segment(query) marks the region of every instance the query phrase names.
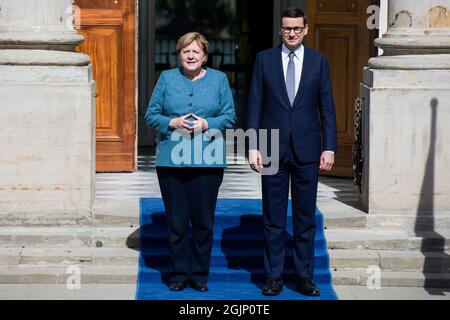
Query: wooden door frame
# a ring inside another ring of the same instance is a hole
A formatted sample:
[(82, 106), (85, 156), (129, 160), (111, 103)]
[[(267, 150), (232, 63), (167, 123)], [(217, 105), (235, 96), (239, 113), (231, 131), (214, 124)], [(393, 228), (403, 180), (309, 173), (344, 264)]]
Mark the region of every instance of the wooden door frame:
[[(96, 172), (132, 172), (137, 170), (137, 148), (136, 144), (137, 126), (137, 86), (138, 58), (137, 47), (138, 49), (137, 36), (139, 31), (137, 6), (139, 0), (133, 0), (119, 3), (120, 7), (110, 6), (98, 6), (81, 3), (81, 16), (82, 26), (88, 28), (97, 27), (115, 29), (121, 28), (117, 35), (119, 43), (117, 64), (119, 72), (117, 80), (117, 93), (113, 96), (118, 99), (116, 113), (110, 128), (97, 128), (96, 143)], [(133, 15), (132, 20), (129, 15)]]
[[(153, 146), (155, 142), (155, 137), (154, 130), (148, 127), (140, 116), (146, 111), (155, 83), (155, 37), (156, 39), (155, 26), (156, 8), (155, 1), (141, 0), (136, 0), (136, 4), (138, 12), (136, 34), (137, 42), (137, 86), (136, 86), (138, 101), (137, 99), (136, 141), (136, 155), (139, 156), (139, 145), (149, 146)], [(146, 139), (150, 140), (149, 144), (144, 144), (139, 140)], [(145, 128), (139, 127), (144, 125)]]
[[(361, 57), (365, 56), (369, 57), (377, 55), (377, 50), (375, 46), (371, 45), (378, 36), (378, 30), (374, 30), (367, 33), (363, 32), (360, 33), (359, 38), (355, 39), (356, 43), (360, 44), (360, 49), (356, 58), (357, 82), (360, 84), (363, 80), (363, 71), (366, 66), (368, 66), (368, 60), (362, 59)], [(318, 44), (315, 35), (315, 25), (317, 24), (326, 23), (326, 14), (321, 17), (316, 17), (316, 5), (310, 5), (313, 0), (307, 0), (306, 8), (308, 16), (318, 18), (314, 21), (309, 20), (309, 34), (305, 39), (306, 45), (312, 48), (316, 48)], [(321, 172), (321, 175), (329, 176), (348, 177), (353, 177), (353, 168), (342, 165), (337, 161), (334, 168), (331, 173), (327, 173)], [(351, 23), (354, 25), (366, 26), (368, 15), (367, 16), (363, 14), (358, 18), (342, 15), (335, 25), (337, 24), (341, 26)], [(344, 141), (338, 141), (338, 144), (345, 145), (347, 149), (352, 147), (352, 143)], [(380, 0), (368, 0), (368, 5), (380, 5)], [(358, 85), (352, 93), (355, 99), (359, 96), (359, 87)], [(347, 102), (353, 106), (354, 106), (354, 101)], [(351, 119), (354, 119), (354, 113), (351, 114)], [(353, 125), (353, 121), (350, 121), (349, 125)], [(337, 160), (339, 160), (339, 154), (337, 154)], [(361, 45), (365, 43), (367, 45)]]

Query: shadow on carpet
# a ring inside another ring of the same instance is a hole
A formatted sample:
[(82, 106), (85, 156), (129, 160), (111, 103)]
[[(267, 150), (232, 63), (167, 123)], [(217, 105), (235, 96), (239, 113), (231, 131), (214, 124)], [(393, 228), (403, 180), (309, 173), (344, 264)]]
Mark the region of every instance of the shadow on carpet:
[[(138, 280), (136, 296), (136, 300), (273, 300), (336, 300), (337, 296), (332, 286), (332, 279), (329, 266), (329, 259), (324, 232), (323, 216), (318, 209), (316, 215), (317, 229), (315, 243), (315, 273), (314, 280), (322, 292), (320, 297), (306, 297), (294, 291), (294, 269), (292, 239), (292, 218), (290, 213), (288, 219), (288, 247), (285, 264), (285, 289), (278, 297), (266, 297), (261, 294), (261, 289), (264, 282), (263, 253), (263, 236), (261, 200), (245, 199), (219, 199), (216, 210), (213, 247), (211, 261), (210, 275), (208, 285), (210, 289), (207, 293), (201, 293), (188, 288), (181, 292), (172, 292), (168, 289), (169, 279), (168, 267), (167, 226), (162, 199), (156, 198), (142, 198), (140, 202), (140, 251)], [(291, 203), (289, 203), (289, 214), (291, 211)]]

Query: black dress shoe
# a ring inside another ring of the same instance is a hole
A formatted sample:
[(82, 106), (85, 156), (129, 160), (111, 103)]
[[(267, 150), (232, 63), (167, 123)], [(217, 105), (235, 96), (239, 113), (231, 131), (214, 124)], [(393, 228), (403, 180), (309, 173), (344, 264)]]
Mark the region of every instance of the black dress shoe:
[(203, 292), (207, 292), (209, 290), (208, 286), (206, 282), (198, 281), (200, 282), (194, 282), (192, 286), (192, 288), (196, 291)]
[(188, 286), (185, 283), (181, 282), (175, 282), (170, 284), (169, 289), (172, 291), (182, 291)]
[(313, 281), (309, 279), (299, 279), (298, 281), (297, 279), (295, 290), (306, 296), (320, 296), (320, 291)]
[(268, 279), (265, 284), (262, 290), (262, 294), (266, 296), (276, 296), (280, 294), (282, 292), (283, 288), (283, 281), (279, 279)]

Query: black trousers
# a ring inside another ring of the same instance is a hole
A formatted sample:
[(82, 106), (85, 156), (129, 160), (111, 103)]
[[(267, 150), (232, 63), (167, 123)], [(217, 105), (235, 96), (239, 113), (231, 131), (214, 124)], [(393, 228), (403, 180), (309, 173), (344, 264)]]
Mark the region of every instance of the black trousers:
[[(189, 279), (196, 282), (208, 280), (213, 240), (214, 217), (218, 193), (223, 179), (224, 169), (220, 168), (176, 168), (158, 167), (157, 172), (159, 183), (166, 212), (169, 232), (169, 270), (171, 274), (171, 282), (187, 282)], [(192, 228), (192, 240), (189, 235), (190, 224)]]
[(317, 197), (319, 163), (302, 163), (296, 156), (291, 145), (287, 153), (280, 161), (280, 168), (276, 175), (262, 177), (263, 207), (264, 247), (264, 261), (265, 273), (268, 278), (282, 279), (283, 275), (286, 250), (286, 227), (289, 187), (289, 180), (291, 182), (294, 252), (295, 275), (299, 278), (312, 279), (314, 270), (314, 245), (316, 229), (316, 222), (315, 217)]

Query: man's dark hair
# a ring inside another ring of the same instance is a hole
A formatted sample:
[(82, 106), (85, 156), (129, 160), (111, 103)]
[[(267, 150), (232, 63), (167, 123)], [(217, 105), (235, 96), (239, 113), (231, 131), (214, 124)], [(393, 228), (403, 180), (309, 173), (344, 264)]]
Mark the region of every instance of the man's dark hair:
[(281, 16), (281, 24), (283, 18), (303, 18), (305, 26), (307, 23), (307, 16), (305, 12), (302, 9), (294, 7), (290, 7), (283, 12)]

